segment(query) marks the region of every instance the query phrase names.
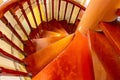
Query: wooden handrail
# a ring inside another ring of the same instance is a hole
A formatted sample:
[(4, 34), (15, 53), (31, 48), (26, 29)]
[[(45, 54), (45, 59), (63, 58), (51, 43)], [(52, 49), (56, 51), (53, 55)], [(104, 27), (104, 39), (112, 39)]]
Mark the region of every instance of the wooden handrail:
[(84, 10), (86, 9), (86, 8), (77, 2), (72, 0), (62, 0), (68, 2)]
[(0, 18), (3, 16), (5, 12), (9, 10), (10, 8), (15, 6), (18, 2), (20, 0), (7, 0), (7, 1), (1, 4), (0, 7)]
[[(35, 26), (38, 27), (38, 25), (41, 23), (37, 24), (37, 22), (36, 18), (33, 8), (33, 4), (29, 1), (31, 0), (9, 0), (0, 5), (0, 19), (5, 26), (13, 33), (16, 37), (17, 38), (23, 43), (24, 49), (24, 50), (22, 49), (18, 46), (4, 34), (3, 34), (1, 30), (0, 33), (0, 39), (4, 41), (25, 56), (27, 56), (29, 51), (30, 54), (36, 51), (32, 49), (34, 49), (32, 44), (30, 34), (26, 32), (28, 31), (25, 29), (26, 25), (23, 25), (21, 20), (20, 19), (22, 18), (17, 17), (20, 15), (16, 13), (19, 9), (22, 14), (25, 20), (29, 27), (31, 32), (29, 33), (33, 33), (35, 29), (34, 29), (32, 24), (31, 26), (31, 23), (29, 19), (28, 14), (26, 11), (28, 9), (23, 9), (26, 7), (22, 5), (26, 2), (28, 3), (27, 8), (29, 8), (31, 13), (32, 13), (32, 16), (35, 23)], [(58, 16), (57, 14), (58, 20), (59, 20), (61, 16), (61, 11), (60, 11), (62, 7), (61, 6), (61, 1), (65, 2), (68, 4), (65, 4), (65, 10), (64, 19), (66, 19), (68, 8), (69, 10), (69, 6), (68, 5), (69, 3), (73, 5), (72, 10), (71, 10), (69, 19), (68, 20), (70, 24), (73, 14), (74, 16), (74, 11), (76, 8), (76, 6), (79, 10), (79, 11), (75, 13), (77, 13), (76, 17), (73, 18), (75, 18), (75, 22), (77, 21), (78, 17), (79, 14), (81, 10), (85, 10), (86, 8), (80, 4), (72, 0), (59, 0), (59, 3), (57, 9), (58, 7)], [(29, 42), (24, 41), (24, 40), (21, 34), (19, 34), (15, 28), (15, 25), (14, 27), (10, 21), (9, 23), (9, 21), (5, 15), (4, 14), (8, 11), (10, 11), (10, 13), (14, 19), (17, 23), (16, 23), (21, 29), (26, 36)], [(47, 4), (47, 0), (43, 0), (44, 4), (39, 3), (42, 1), (38, 0), (34, 0), (36, 1), (36, 4), (38, 8), (39, 12), (38, 14), (40, 14), (40, 19), (43, 23), (44, 19), (43, 17), (42, 19), (42, 10), (40, 6), (40, 5), (44, 5), (44, 16), (46, 16), (46, 21), (47, 21), (51, 20), (47, 18), (49, 18), (49, 16)], [(3, 56), (8, 58), (9, 56), (9, 59), (12, 59), (20, 63), (25, 64), (22, 60), (20, 60), (17, 58), (13, 56), (8, 54), (8, 53), (3, 50), (1, 50)], [(55, 11), (54, 7), (55, 2), (54, 1), (56, 0), (52, 0), (52, 19), (53, 19), (57, 16), (53, 15), (56, 14)], [(0, 71), (3, 75), (3, 72), (5, 72), (9, 74), (9, 70), (10, 72), (12, 71), (1, 67), (0, 67)], [(41, 28), (37, 28), (35, 28), (40, 30), (36, 30), (35, 35), (32, 36), (35, 36), (40, 32)], [(13, 75), (18, 75), (19, 77), (19, 72), (13, 71), (11, 72), (16, 74)], [(25, 75), (29, 75), (27, 74), (25, 73)], [(74, 23), (73, 21), (72, 23)]]

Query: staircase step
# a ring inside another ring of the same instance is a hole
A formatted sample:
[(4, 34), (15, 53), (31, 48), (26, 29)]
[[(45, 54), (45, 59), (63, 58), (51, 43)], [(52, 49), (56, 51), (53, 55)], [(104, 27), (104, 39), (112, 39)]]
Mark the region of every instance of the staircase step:
[(61, 20), (63, 21), (59, 21), (59, 22), (68, 33), (72, 32), (70, 31), (70, 27), (67, 22), (67, 20)]
[(64, 37), (59, 36), (57, 37), (49, 37), (37, 39), (33, 39), (31, 40), (35, 46), (36, 47), (36, 51), (37, 51), (44, 48), (53, 43), (61, 39), (62, 38)]
[(103, 33), (99, 33), (90, 31), (89, 34), (89, 40), (91, 47), (92, 51), (94, 51), (98, 57), (102, 64), (104, 68), (107, 72), (109, 75), (110, 73), (110, 76), (108, 76), (114, 78), (111, 80), (119, 80), (120, 78), (120, 55), (119, 55), (111, 44), (110, 42)]
[(27, 67), (26, 65), (27, 70), (32, 73), (34, 74), (32, 75), (35, 75), (41, 70), (50, 62), (56, 57), (58, 56), (60, 52), (64, 50), (71, 41), (73, 38), (74, 34), (70, 34), (72, 35), (69, 35), (66, 37), (52, 44), (47, 47), (40, 50), (32, 54), (24, 59), (25, 63), (29, 64), (28, 65)]
[(40, 36), (41, 38), (50, 37), (57, 37), (64, 36), (62, 37), (66, 36), (59, 33), (53, 31), (43, 30), (42, 31)]
[(52, 20), (48, 22), (42, 22), (42, 29), (44, 30), (53, 31), (61, 34), (67, 36), (65, 35), (69, 35), (68, 34), (60, 24), (59, 22), (55, 20)]
[(116, 22), (112, 22), (106, 23), (108, 22), (104, 23), (106, 22), (102, 22), (100, 25), (103, 31), (108, 39), (115, 48), (118, 54), (119, 53), (120, 55), (120, 24)]
[(75, 36), (71, 43), (68, 46), (65, 50), (61, 52), (59, 56), (57, 57), (42, 70), (34, 77), (33, 76), (32, 80), (94, 80), (94, 77), (92, 65), (90, 52), (88, 43), (87, 38), (83, 36), (78, 32)]
[(54, 20), (49, 21), (49, 23), (51, 26), (52, 28), (54, 26), (56, 30), (57, 31), (64, 34), (68, 35), (67, 31), (63, 28), (63, 27), (57, 20), (53, 19)]

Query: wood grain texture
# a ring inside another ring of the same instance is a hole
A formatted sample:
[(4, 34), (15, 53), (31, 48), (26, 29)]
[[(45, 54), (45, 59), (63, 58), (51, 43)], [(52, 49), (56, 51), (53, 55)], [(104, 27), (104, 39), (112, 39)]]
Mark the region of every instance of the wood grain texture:
[(70, 35), (52, 44), (47, 47), (40, 50), (32, 54), (24, 59), (25, 63), (29, 64), (28, 65), (27, 67), (26, 65), (27, 70), (31, 72), (31, 74), (32, 72), (34, 76), (47, 65), (55, 58), (61, 53), (59, 52), (61, 52), (66, 48), (73, 38), (74, 35), (72, 35), (74, 34)]
[(104, 68), (113, 79), (114, 80), (119, 80), (120, 78), (120, 73), (119, 75), (120, 71), (120, 56), (116, 51), (112, 45), (111, 45), (109, 41), (105, 36), (103, 33), (99, 33), (91, 31), (89, 33), (89, 40), (91, 45), (92, 51), (93, 49), (100, 60)]
[(30, 73), (29, 73), (18, 71), (13, 70), (4, 68), (5, 67), (0, 67), (0, 76), (29, 76), (29, 77), (33, 75)]
[(104, 23), (106, 22), (100, 24), (100, 25), (103, 31), (108, 39), (115, 49), (116, 49), (117, 53), (119, 53), (120, 56), (120, 24), (116, 22)]
[(4, 13), (10, 9), (12, 7), (16, 5), (19, 0), (7, 0), (7, 1), (0, 5), (0, 18), (3, 17)]
[(41, 71), (31, 80), (94, 80), (94, 77), (92, 64), (90, 52), (88, 44), (87, 38), (83, 36), (78, 32), (77, 33), (72, 41), (66, 49), (60, 53), (61, 54), (50, 63)]
[(63, 0), (70, 3), (84, 10), (86, 9), (86, 8), (77, 2), (72, 0)]
[(23, 61), (16, 57), (5, 51), (0, 48), (0, 56), (7, 58), (7, 59), (15, 61), (21, 64), (22, 64), (26, 65), (25, 64)]

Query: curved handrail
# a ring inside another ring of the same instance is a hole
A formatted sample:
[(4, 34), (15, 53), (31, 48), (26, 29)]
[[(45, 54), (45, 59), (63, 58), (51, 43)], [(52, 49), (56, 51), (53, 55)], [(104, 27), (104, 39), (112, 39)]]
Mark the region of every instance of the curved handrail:
[[(0, 7), (0, 18), (3, 16), (6, 11), (7, 11), (12, 7), (13, 7), (19, 3), (17, 2), (23, 1), (21, 2), (27, 1), (29, 0), (7, 0), (7, 1), (1, 4)], [(83, 9), (84, 11), (86, 8), (77, 2), (72, 0), (62, 0), (68, 2), (77, 6), (78, 7)]]
[(62, 0), (68, 2), (77, 6), (78, 7), (83, 9), (84, 11), (86, 8), (77, 2), (72, 0)]
[[(18, 45), (16, 45), (13, 41), (8, 38), (9, 37), (5, 35), (7, 34), (2, 34), (1, 32), (0, 37), (0, 38), (10, 45), (15, 49), (21, 53), (24, 54), (24, 52), (26, 53), (25, 54), (29, 52), (32, 52), (32, 54), (34, 50), (31, 40), (32, 39), (30, 34), (32, 31), (32, 35), (33, 33), (34, 35), (34, 37), (37, 33), (40, 37), (39, 32), (42, 29), (38, 27), (36, 19), (33, 8), (32, 3), (31, 4), (30, 0), (7, 0), (7, 1), (1, 4), (0, 7), (0, 19), (5, 26), (16, 36), (16, 39), (17, 37), (19, 41), (20, 40), (25, 48), (24, 50), (18, 47)], [(68, 20), (67, 18), (69, 24), (70, 22), (71, 21), (73, 16), (71, 15), (74, 15), (74, 9), (76, 9), (76, 7), (80, 9), (76, 12), (75, 16), (76, 15), (74, 18), (75, 18), (75, 21), (72, 23), (76, 23), (77, 20), (80, 12), (82, 10), (84, 11), (86, 8), (80, 4), (75, 1), (71, 0), (59, 0), (58, 13), (58, 21), (59, 19), (60, 11), (61, 5), (60, 7), (61, 1), (67, 2), (65, 3), (69, 3), (73, 5), (71, 9), (71, 12), (68, 12), (71, 14), (69, 14), (70, 16)], [(21, 33), (20, 35), (18, 31), (17, 33), (17, 31), (14, 27), (16, 26), (13, 26), (8, 17), (8, 16), (3, 15), (8, 11), (9, 11), (11, 16), (13, 17), (16, 22), (16, 23), (21, 29), (26, 36), (28, 40), (28, 42), (25, 42), (24, 39), (22, 39)], [(27, 7), (29, 8), (35, 23), (36, 29), (32, 28), (35, 26), (31, 26), (30, 20), (29, 20), (27, 15), (29, 15), (26, 12), (25, 6), (23, 6), (23, 5), (26, 1), (28, 6)], [(27, 26), (25, 25), (23, 25), (22, 22), (18, 16), (20, 15), (16, 13), (17, 9), (18, 11), (19, 9), (23, 16), (26, 21), (26, 24), (28, 24), (28, 28), (29, 26), (31, 32), (29, 33), (28, 34), (26, 29), (23, 29)], [(34, 0), (38, 3), (36, 4), (39, 10), (39, 13), (37, 13), (41, 15), (41, 11), (43, 10), (39, 9), (42, 7), (40, 7), (41, 3), (40, 5), (40, 0)], [(46, 2), (47, 4), (46, 0), (42, 0), (44, 1), (44, 4), (42, 4), (46, 7), (44, 8), (45, 10), (44, 14), (46, 14), (47, 13), (47, 9), (46, 4), (47, 6)], [(52, 19), (54, 19), (54, 13), (55, 15), (53, 8), (54, 10), (54, 6), (52, 6)], [(66, 15), (67, 9), (69, 9), (69, 7), (67, 4), (65, 8), (67, 8), (63, 11), (65, 11), (64, 18)], [(54, 0), (52, 0), (52, 3), (50, 4), (54, 5), (55, 4)], [(42, 16), (38, 17), (42, 20)], [(34, 30), (36, 30), (35, 33), (35, 35), (34, 32)], [(48, 21), (47, 19), (44, 21)], [(12, 57), (10, 56), (10, 58), (14, 58)], [(17, 62), (17, 60), (15, 57), (14, 60), (15, 58)], [(49, 14), (45, 15), (47, 16)], [(62, 19), (65, 20), (65, 19), (66, 18)], [(40, 24), (39, 22), (38, 24)], [(29, 46), (29, 50), (28, 48)], [(25, 51), (26, 49), (27, 51)], [(27, 49), (26, 48), (27, 46)]]
[(15, 7), (20, 3), (24, 3), (26, 1), (30, 1), (28, 0), (7, 0), (7, 1), (2, 3), (1, 5), (0, 3), (0, 19), (4, 14), (5, 12), (9, 10), (13, 7)]
[(15, 6), (18, 2), (20, 0), (7, 0), (7, 1), (1, 4), (0, 7), (0, 18), (3, 16), (5, 12), (9, 10), (10, 8)]

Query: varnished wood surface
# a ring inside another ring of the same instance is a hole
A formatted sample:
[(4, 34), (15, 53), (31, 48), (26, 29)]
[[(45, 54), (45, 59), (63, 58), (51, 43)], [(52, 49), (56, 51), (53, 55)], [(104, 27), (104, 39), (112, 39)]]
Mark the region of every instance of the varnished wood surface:
[(108, 39), (115, 49), (116, 49), (117, 53), (119, 53), (120, 56), (120, 23), (116, 22), (110, 22), (108, 23), (101, 23), (100, 25), (103, 31)]
[[(15, 21), (16, 19), (18, 25), (20, 25), (20, 26), (25, 34), (26, 34), (29, 40), (29, 42), (27, 43), (24, 41), (21, 40), (23, 39), (19, 37), (22, 37), (16, 33), (16, 31), (11, 28), (10, 30), (22, 41), (20, 42), (23, 42), (24, 46), (28, 46), (25, 48), (29, 48), (30, 49), (27, 51), (31, 52), (33, 51), (34, 53), (35, 49), (33, 47), (35, 46), (31, 43), (29, 35), (27, 34), (23, 27), (24, 27), (26, 26), (22, 26), (22, 25), (18, 19), (19, 19), (15, 13), (16, 10), (18, 10), (18, 8), (21, 9), (22, 14), (26, 20), (28, 24), (30, 29), (32, 30), (30, 31), (33, 31), (33, 27), (32, 29), (33, 25), (32, 27), (25, 11), (25, 9), (23, 9), (23, 4), (24, 2), (28, 2), (29, 3), (29, 7), (32, 13), (36, 26), (37, 27), (38, 27), (37, 24), (34, 14), (34, 13), (31, 6), (30, 0), (7, 0), (6, 2), (0, 5), (0, 17), (1, 19), (4, 18), (4, 14), (8, 11), (10, 10), (12, 14), (13, 18), (15, 18)], [(56, 57), (56, 55), (58, 55), (60, 51), (62, 51), (65, 47), (72, 39), (73, 35), (70, 39), (64, 41), (63, 39), (63, 44), (60, 43), (53, 46), (52, 45), (52, 49), (50, 46), (49, 48), (50, 48), (49, 50), (51, 51), (50, 54), (50, 56), (48, 54), (48, 51), (44, 50), (42, 51), (46, 53), (44, 58), (46, 58), (45, 60), (49, 60), (49, 61), (45, 61), (46, 62), (42, 65), (37, 64), (37, 59), (35, 59), (37, 55), (33, 58), (36, 60), (35, 66), (37, 66), (36, 72), (37, 70), (38, 72), (38, 67), (41, 66), (42, 66), (43, 69), (44, 64), (46, 65), (49, 63), (47, 62), (51, 61), (51, 56), (50, 58), (51, 55), (52, 57), (52, 59)], [(1, 33), (0, 34), (0, 38), (5, 41), (5, 42), (9, 44), (13, 47), (18, 51), (24, 55), (27, 56), (27, 53), (26, 55), (25, 51), (22, 50), (10, 40), (9, 41), (9, 37), (8, 39), (7, 36)], [(81, 6), (81, 5), (71, 0), (65, 0), (66, 2), (71, 3), (75, 5), (84, 10), (85, 10), (85, 7)], [(64, 34), (66, 35), (64, 36), (68, 35), (67, 31), (66, 33), (64, 29), (60, 28), (58, 29), (53, 29), (55, 30)], [(6, 70), (8, 69), (1, 68), (1, 69), (6, 71), (7, 74), (3, 74), (6, 75), (10, 73), (8, 72), (12, 70)], [(11, 24), (7, 21), (5, 22), (6, 26)], [(12, 74), (17, 75), (19, 74), (17, 73), (13, 71), (14, 72), (12, 72), (9, 74), (14, 73)], [(58, 52), (56, 48), (56, 45), (57, 46), (59, 47), (58, 50)], [(36, 31), (36, 33), (38, 36), (39, 32), (37, 29), (38, 33)], [(38, 2), (40, 1), (36, 0), (37, 1), (37, 5), (39, 5)], [(46, 0), (43, 1), (45, 1), (44, 5), (45, 4), (46, 7)], [(32, 36), (36, 36), (36, 35), (33, 34)], [(22, 73), (21, 73), (18, 75), (22, 75)], [(60, 29), (63, 31), (58, 30)], [(31, 67), (34, 65), (29, 66)], [(48, 15), (46, 15), (47, 18)], [(54, 47), (55, 49), (53, 50), (53, 49)], [(51, 50), (54, 52), (53, 54), (52, 51)], [(41, 61), (40, 58), (39, 61)], [(47, 56), (48, 58), (45, 57)], [(47, 14), (47, 10), (46, 13)], [(54, 25), (56, 25), (55, 23)], [(37, 51), (36, 53), (38, 53)], [(44, 63), (44, 59), (43, 60)], [(54, 13), (54, 10), (53, 11)], [(54, 19), (54, 16), (53, 17)], [(59, 46), (60, 45), (62, 46)], [(55, 50), (56, 50), (56, 51), (54, 51)], [(32, 71), (32, 68), (31, 69)]]
[(5, 67), (0, 67), (0, 76), (27, 76), (31, 77), (32, 75), (33, 74), (29, 73), (18, 71), (9, 69), (3, 68)]
[(40, 50), (41, 49), (45, 48), (51, 44), (63, 38), (62, 36), (57, 36), (59, 37), (55, 36), (57, 37), (49, 37), (37, 39), (33, 39), (31, 40), (33, 44), (35, 44), (36, 51)]
[(7, 59), (15, 61), (20, 63), (21, 64), (25, 64), (23, 61), (16, 57), (5, 51), (0, 48), (0, 56), (7, 58)]
[(50, 63), (41, 71), (31, 80), (94, 80), (93, 68), (92, 65), (91, 56), (88, 43), (87, 38), (83, 36), (78, 32), (75, 36), (74, 38), (67, 48), (63, 51), (62, 51), (58, 57)]
[(89, 40), (91, 45), (92, 51), (93, 49), (103, 65), (104, 69), (106, 70), (109, 75), (110, 73), (110, 77), (114, 78), (112, 79), (115, 80), (119, 80), (120, 78), (120, 58), (119, 60), (120, 56), (116, 51), (112, 45), (111, 45), (109, 41), (103, 33), (99, 33), (91, 31), (89, 33)]
[(120, 15), (120, 9), (118, 9), (116, 13), (119, 17)]
[(40, 50), (32, 54), (24, 59), (25, 63), (29, 64), (28, 65), (27, 67), (26, 65), (27, 70), (31, 72), (31, 74), (32, 72), (34, 76), (47, 65), (55, 58), (61, 53), (59, 52), (62, 52), (69, 44), (73, 38), (74, 35), (72, 34), (68, 36), (64, 38), (63, 38), (60, 40), (59, 40), (52, 44), (48, 46), (47, 47)]
[(15, 3), (16, 5), (19, 0), (7, 0), (7, 1), (1, 4), (0, 7), (0, 19), (4, 14), (4, 13), (10, 9), (11, 7), (15, 6)]
[(85, 10), (86, 8), (77, 2), (73, 0), (64, 0), (64, 1), (74, 4), (76, 6), (77, 6), (82, 9)]

